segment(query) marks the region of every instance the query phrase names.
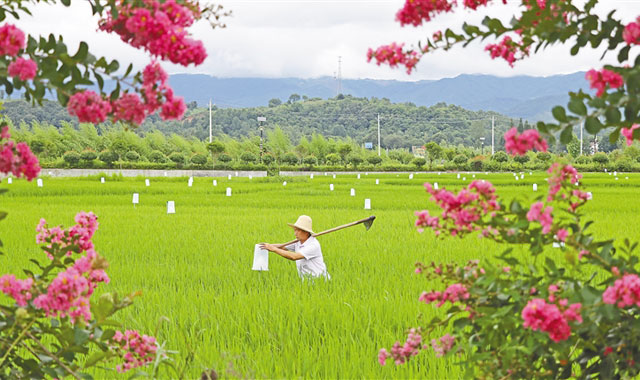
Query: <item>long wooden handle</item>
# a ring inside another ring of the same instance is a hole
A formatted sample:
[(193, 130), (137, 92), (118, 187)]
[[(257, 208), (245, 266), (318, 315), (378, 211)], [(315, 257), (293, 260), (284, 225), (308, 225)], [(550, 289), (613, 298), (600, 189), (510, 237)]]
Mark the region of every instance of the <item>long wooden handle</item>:
[[(324, 231), (313, 234), (312, 236), (316, 237), (333, 232), (339, 230), (359, 224), (375, 219), (375, 216), (371, 216), (366, 218), (346, 224), (329, 229)], [(280, 248), (283, 248), (298, 241), (297, 239), (296, 239), (289, 242), (279, 245)]]

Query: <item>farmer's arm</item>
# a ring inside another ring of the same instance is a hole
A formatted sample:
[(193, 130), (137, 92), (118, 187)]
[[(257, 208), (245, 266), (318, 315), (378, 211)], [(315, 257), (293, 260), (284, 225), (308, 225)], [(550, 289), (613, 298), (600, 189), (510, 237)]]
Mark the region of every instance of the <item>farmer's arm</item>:
[(305, 258), (302, 254), (295, 252), (288, 251), (284, 249), (280, 248), (275, 244), (271, 244), (263, 243), (262, 245), (261, 243), (261, 248), (266, 249), (290, 260), (295, 261)]

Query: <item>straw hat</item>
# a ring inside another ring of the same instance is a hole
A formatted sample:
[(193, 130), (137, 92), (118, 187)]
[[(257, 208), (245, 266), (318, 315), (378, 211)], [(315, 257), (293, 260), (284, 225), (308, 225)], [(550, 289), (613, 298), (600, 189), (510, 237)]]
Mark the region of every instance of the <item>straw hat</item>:
[(312, 229), (312, 220), (309, 216), (305, 215), (301, 215), (294, 224), (287, 223), (291, 227), (297, 228), (304, 231), (311, 233), (309, 234), (314, 234), (313, 230)]

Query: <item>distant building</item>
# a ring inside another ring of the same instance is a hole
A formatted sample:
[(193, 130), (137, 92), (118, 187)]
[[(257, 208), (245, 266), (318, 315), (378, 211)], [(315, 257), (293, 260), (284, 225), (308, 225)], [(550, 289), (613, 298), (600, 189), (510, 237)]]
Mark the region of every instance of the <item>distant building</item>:
[(597, 136), (595, 136), (593, 141), (591, 141), (590, 146), (591, 153), (592, 155), (598, 152), (599, 147), (598, 146)]
[(414, 156), (417, 157), (425, 158), (426, 156), (426, 151), (425, 146), (412, 146), (411, 151)]
[(371, 142), (365, 142), (365, 149), (373, 149), (373, 143)]

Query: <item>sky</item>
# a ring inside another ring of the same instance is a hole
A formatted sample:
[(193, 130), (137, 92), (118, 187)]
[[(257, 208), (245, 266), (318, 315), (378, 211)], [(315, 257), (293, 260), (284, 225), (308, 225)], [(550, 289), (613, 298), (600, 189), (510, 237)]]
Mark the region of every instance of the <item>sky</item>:
[[(460, 28), (463, 22), (478, 23), (487, 15), (501, 18), (507, 23), (518, 11), (517, 2), (509, 0), (507, 6), (496, 0), (494, 6), (483, 8), (478, 12), (457, 8), (456, 12), (438, 16), (432, 22), (420, 27), (401, 27), (395, 20), (395, 14), (405, 3), (400, 0), (219, 0), (225, 9), (233, 12), (232, 16), (224, 19), (227, 29), (212, 29), (207, 21), (201, 21), (190, 28), (194, 38), (202, 40), (209, 56), (199, 67), (185, 67), (166, 63), (162, 64), (169, 73), (199, 73), (219, 77), (313, 78), (336, 75), (340, 56), (343, 79), (365, 78), (409, 81), (438, 79), (465, 74), (487, 74), (505, 77), (519, 75), (544, 76), (582, 71), (601, 66), (599, 59), (605, 49), (588, 49), (574, 58), (568, 53), (570, 45), (551, 47), (511, 68), (504, 60), (492, 60), (483, 47), (490, 42), (474, 43), (463, 49), (459, 47), (447, 52), (430, 53), (419, 63), (415, 72), (408, 76), (402, 68), (393, 69), (366, 62), (366, 49), (394, 42), (404, 42), (409, 46), (446, 27)], [(80, 41), (86, 41), (94, 55), (115, 59), (123, 63), (133, 62), (136, 69), (142, 69), (150, 60), (148, 54), (124, 44), (116, 35), (97, 31), (97, 17), (92, 17), (88, 2), (75, 0), (69, 8), (59, 5), (39, 4), (33, 8), (33, 17), (25, 16), (15, 23), (26, 32), (33, 35), (61, 34), (73, 53)], [(640, 0), (602, 0), (596, 10), (603, 15), (614, 8), (625, 23), (640, 15)], [(607, 58), (613, 62), (614, 56)]]

